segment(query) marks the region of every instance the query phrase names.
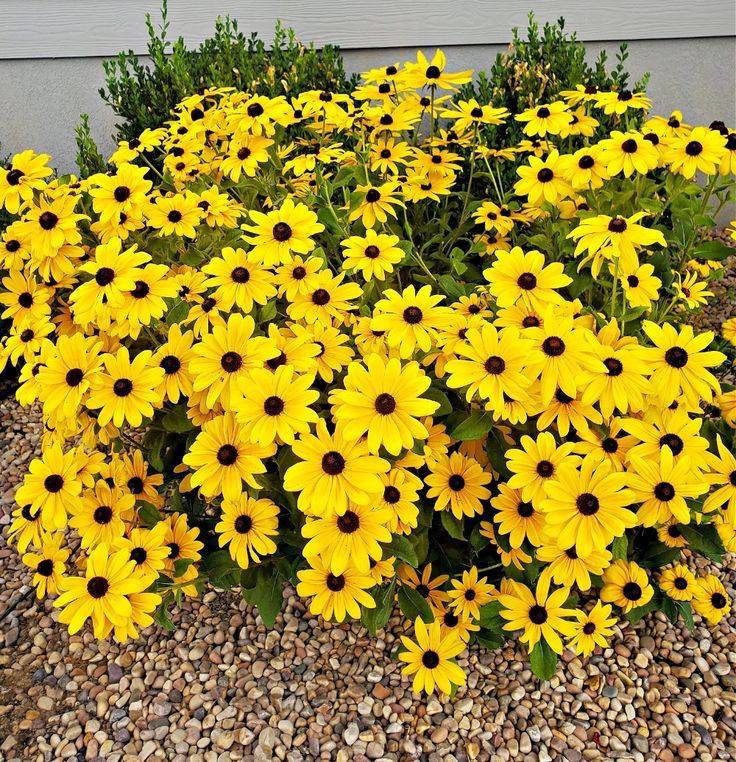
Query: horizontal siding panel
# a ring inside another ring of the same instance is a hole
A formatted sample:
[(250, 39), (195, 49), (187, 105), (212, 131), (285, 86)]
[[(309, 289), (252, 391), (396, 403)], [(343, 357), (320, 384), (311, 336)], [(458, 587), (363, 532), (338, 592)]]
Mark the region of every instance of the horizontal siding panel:
[[(170, 1), (171, 37), (182, 35), (190, 45), (198, 43), (209, 34), (217, 14), (237, 18), (243, 32), (257, 31), (264, 39), (270, 40), (276, 18), (295, 29), (302, 39), (320, 45), (333, 42), (347, 49), (465, 45), (508, 42), (511, 27), (525, 25), (528, 9), (533, 8), (541, 22), (564, 16), (568, 27), (585, 40), (622, 40), (732, 36), (736, 27), (736, 4), (731, 0), (618, 0), (612, 3), (587, 0), (549, 0), (535, 3), (528, 0), (361, 0), (230, 0), (174, 0)], [(27, 58), (109, 56), (125, 48), (142, 54), (146, 50), (145, 12), (158, 18), (159, 0), (1, 0), (0, 5), (0, 59)]]

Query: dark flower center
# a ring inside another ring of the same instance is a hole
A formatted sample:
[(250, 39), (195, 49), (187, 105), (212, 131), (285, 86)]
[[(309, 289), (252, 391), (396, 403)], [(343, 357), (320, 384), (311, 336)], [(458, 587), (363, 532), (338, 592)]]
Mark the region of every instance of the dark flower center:
[(476, 596), (476, 592), (475, 590), (471, 588), (472, 589), (467, 589), (464, 594), (465, 599), (469, 601), (475, 600)]
[(219, 448), (216, 456), (219, 463), (224, 466), (230, 466), (234, 464), (238, 458), (239, 453), (237, 448), (231, 444), (224, 444)]
[(43, 559), (38, 565), (36, 569), (37, 573), (45, 577), (50, 577), (53, 573), (53, 561), (50, 559)]
[(687, 580), (682, 577), (676, 577), (673, 581), (674, 587), (679, 590), (683, 590), (687, 589), (688, 585)]
[(374, 406), (377, 412), (382, 415), (390, 415), (396, 410), (396, 401), (394, 397), (387, 393), (381, 393), (375, 400)]
[(627, 276), (627, 281), (628, 285), (632, 288), (634, 288), (638, 287), (640, 282), (639, 278), (635, 275), (631, 275)]
[(295, 266), (292, 271), (292, 277), (296, 280), (300, 280), (306, 277), (307, 271), (303, 266)]
[(485, 371), (491, 375), (498, 375), (504, 372), (506, 365), (505, 360), (499, 356), (490, 356), (484, 364)]
[(422, 321), (423, 315), (422, 310), (415, 306), (411, 306), (406, 308), (403, 312), (403, 317), (405, 321), (410, 324), (417, 324)]
[(345, 467), (345, 459), (338, 451), (329, 451), (323, 455), (321, 463), (323, 471), (329, 475), (335, 476), (341, 473)]
[(545, 608), (538, 604), (534, 604), (529, 610), (529, 618), (532, 623), (538, 625), (544, 624), (548, 618), (548, 614)]
[(528, 315), (523, 318), (522, 323), (522, 327), (526, 328), (537, 327), (541, 324), (540, 320), (537, 316), (533, 315)]
[(687, 143), (685, 149), (685, 153), (689, 156), (693, 157), (699, 155), (703, 150), (702, 144), (698, 141), (691, 141)]
[(729, 477), (729, 481), (732, 486), (736, 486), (736, 470), (735, 470), (730, 473)]
[(440, 69), (435, 65), (430, 65), (426, 70), (425, 74), (428, 79), (436, 79), (440, 77), (441, 73)]
[(736, 131), (728, 135), (726, 143), (726, 149), (730, 151), (736, 151)]
[(176, 223), (180, 222), (182, 218), (182, 213), (178, 210), (174, 209), (169, 211), (167, 216), (168, 220), (172, 223)]
[(686, 350), (678, 346), (675, 346), (668, 349), (665, 353), (664, 358), (667, 363), (671, 366), (678, 369), (684, 367), (688, 361), (688, 354)]
[(253, 522), (251, 517), (247, 515), (238, 515), (234, 522), (234, 528), (237, 533), (242, 534), (247, 534), (251, 529), (253, 525)]
[(578, 559), (578, 555), (575, 549), (575, 545), (565, 550), (565, 554), (568, 558), (572, 560), (576, 560)]
[(21, 170), (17, 169), (11, 169), (6, 176), (6, 180), (9, 185), (14, 186), (18, 185), (24, 174)]
[(379, 257), (380, 251), (378, 247), (374, 245), (370, 245), (365, 248), (364, 254), (367, 258), (372, 259)]
[(623, 90), (619, 93), (618, 97), (618, 101), (628, 101), (632, 99), (632, 93), (628, 90)]
[(531, 503), (524, 501), (520, 501), (517, 506), (517, 511), (518, 515), (522, 518), (527, 518), (531, 517), (534, 513), (534, 509)]
[(348, 510), (341, 516), (339, 516), (336, 523), (339, 531), (345, 534), (351, 534), (357, 531), (360, 526), (360, 518), (355, 512)]
[(578, 162), (578, 166), (582, 169), (590, 169), (595, 163), (595, 159), (591, 156), (586, 154), (581, 157)]
[(550, 336), (543, 341), (542, 345), (542, 349), (544, 353), (551, 357), (556, 357), (562, 355), (566, 348), (564, 341), (560, 337)]
[(608, 227), (608, 231), (616, 233), (620, 233), (624, 232), (627, 228), (627, 224), (626, 220), (620, 217), (615, 217), (609, 222)]
[(454, 627), (458, 625), (459, 619), (455, 613), (451, 611), (447, 611), (443, 616), (443, 621), (445, 625), (449, 627)]
[(383, 498), (386, 503), (393, 504), (398, 503), (401, 497), (400, 492), (398, 488), (392, 485), (387, 485), (384, 490)]
[(326, 579), (326, 585), (329, 590), (333, 592), (338, 592), (344, 589), (345, 585), (345, 580), (344, 575), (338, 575), (336, 576), (331, 573), (329, 573)]
[(264, 411), (267, 415), (274, 416), (280, 415), (283, 411), (285, 406), (283, 400), (277, 396), (269, 396), (264, 402)]
[(256, 102), (251, 104), (247, 107), (247, 112), (248, 116), (252, 118), (256, 118), (260, 116), (264, 113), (264, 108), (261, 104)]
[(109, 583), (106, 578), (99, 576), (94, 576), (87, 583), (87, 592), (92, 598), (99, 599), (104, 597), (107, 593), (109, 589)]
[(591, 622), (587, 622), (583, 627), (583, 632), (587, 635), (591, 635), (595, 632), (596, 628), (596, 627), (595, 623)]
[(638, 148), (638, 145), (635, 139), (629, 138), (624, 141), (621, 145), (621, 149), (625, 152), (630, 154), (636, 152)]
[(657, 499), (664, 502), (667, 502), (671, 500), (675, 497), (676, 491), (674, 487), (671, 483), (662, 481), (654, 487), (654, 494)]
[(555, 470), (554, 464), (547, 460), (540, 460), (537, 464), (537, 472), (543, 479), (547, 479), (554, 474)]
[(239, 284), (243, 284), (248, 282), (250, 278), (250, 274), (247, 268), (240, 266), (235, 268), (234, 268), (231, 274), (231, 277), (234, 282)]
[(428, 650), (423, 653), (422, 658), (422, 663), (425, 668), (430, 669), (434, 669), (438, 666), (440, 662), (440, 658), (437, 652), (432, 650)]
[(114, 197), (117, 202), (122, 203), (130, 197), (131, 193), (129, 188), (125, 186), (119, 186), (115, 188), (113, 193)]
[(275, 370), (279, 367), (287, 363), (287, 358), (286, 354), (282, 351), (279, 355), (266, 361), (266, 365), (272, 370)]
[(273, 226), (272, 233), (275, 240), (279, 242), (286, 242), (292, 235), (292, 228), (285, 222), (278, 222)]
[(376, 188), (372, 188), (367, 191), (365, 199), (370, 203), (374, 203), (378, 201), (381, 197), (380, 193)]
[(82, 369), (78, 368), (73, 368), (68, 370), (65, 377), (65, 380), (68, 386), (72, 387), (76, 387), (81, 383), (84, 377), (84, 373)]
[(45, 211), (40, 215), (39, 219), (39, 223), (42, 228), (47, 231), (53, 229), (57, 224), (59, 219), (57, 215), (50, 211)]
[(5, 243), (6, 250), (11, 253), (17, 252), (21, 247), (20, 241), (16, 239), (12, 239)]
[(32, 294), (28, 292), (22, 292), (18, 297), (18, 304), (25, 309), (29, 309), (33, 304), (34, 300)]
[(312, 301), (315, 305), (320, 306), (324, 306), (330, 302), (331, 297), (329, 292), (325, 289), (319, 287), (312, 295)]
[(593, 493), (583, 493), (576, 498), (576, 507), (581, 514), (585, 516), (590, 516), (596, 514), (600, 507), (598, 498)]
[(217, 304), (216, 300), (212, 297), (207, 297), (202, 301), (201, 308), (203, 312), (207, 313), (213, 309)]
[(623, 586), (622, 590), (624, 597), (631, 601), (635, 601), (640, 599), (642, 595), (642, 590), (639, 584), (629, 581)]
[(93, 514), (93, 518), (95, 522), (102, 525), (105, 525), (111, 522), (113, 516), (113, 512), (111, 508), (107, 506), (100, 506), (95, 509)]
[(176, 542), (168, 543), (169, 551), (169, 559), (175, 559), (179, 557), (181, 550), (179, 544), (175, 543)]
[(448, 480), (448, 485), (450, 489), (456, 492), (461, 491), (465, 486), (465, 480), (463, 476), (458, 474), (452, 474)]
[(483, 112), (482, 108), (478, 107), (476, 107), (471, 110), (470, 115), (475, 119), (479, 119), (483, 117)]
[(246, 160), (251, 154), (251, 149), (245, 146), (239, 149), (237, 153), (237, 158), (242, 161)]
[(542, 183), (546, 183), (552, 180), (554, 176), (553, 172), (550, 168), (544, 167), (538, 171), (537, 176), (538, 181)]
[(430, 588), (425, 584), (421, 583), (416, 586), (417, 591), (422, 597), (427, 598), (430, 593)]
[(380, 153), (380, 157), (386, 159), (391, 157), (391, 153), (390, 149), (386, 148), (383, 148)]
[(243, 363), (242, 356), (236, 352), (232, 351), (229, 351), (221, 356), (221, 366), (224, 371), (228, 373), (232, 373), (236, 372), (241, 368)]
[(144, 281), (139, 280), (135, 282), (135, 287), (131, 294), (134, 298), (142, 299), (146, 297), (150, 292), (150, 286)]
[(714, 608), (719, 610), (725, 607), (727, 603), (727, 599), (723, 594), (719, 592), (714, 592), (711, 597), (711, 603)]
[(623, 365), (619, 359), (611, 357), (603, 361), (603, 362), (607, 369), (609, 376), (616, 377), (622, 374), (623, 370)]
[(126, 397), (132, 392), (133, 388), (133, 383), (130, 379), (124, 378), (120, 378), (115, 381), (113, 385), (113, 391), (116, 396), (121, 397)]
[(534, 289), (537, 285), (537, 278), (535, 274), (528, 272), (520, 274), (517, 280), (517, 285), (522, 289), (526, 290), (530, 290)]
[(132, 476), (127, 482), (127, 486), (130, 491), (133, 495), (138, 495), (142, 493), (144, 489), (144, 483), (142, 478), (138, 476)]
[(391, 89), (391, 85), (388, 83), (381, 83), (378, 87), (378, 92), (381, 94), (386, 94), (390, 93)]
[(35, 334), (33, 330), (29, 328), (21, 332), (20, 337), (21, 341), (25, 343), (29, 342), (34, 338)]
[(560, 404), (564, 404), (566, 405), (573, 401), (573, 397), (571, 397), (559, 388), (555, 391), (555, 398)]
[(64, 480), (62, 476), (58, 474), (50, 474), (45, 478), (44, 483), (44, 488), (50, 493), (58, 493), (63, 488), (64, 484)]
[(178, 372), (181, 367), (181, 361), (175, 355), (166, 355), (160, 362), (160, 367), (163, 368), (167, 375), (172, 375)]
[(113, 281), (115, 277), (115, 273), (113, 269), (109, 267), (100, 267), (95, 275), (95, 281), (100, 287), (104, 287), (108, 285)]
[(684, 450), (684, 443), (682, 439), (679, 435), (673, 433), (669, 433), (662, 436), (659, 441), (660, 447), (668, 446), (672, 452), (673, 455), (677, 456)]
[(619, 445), (618, 441), (614, 437), (609, 437), (602, 440), (601, 445), (604, 451), (610, 454), (617, 452)]

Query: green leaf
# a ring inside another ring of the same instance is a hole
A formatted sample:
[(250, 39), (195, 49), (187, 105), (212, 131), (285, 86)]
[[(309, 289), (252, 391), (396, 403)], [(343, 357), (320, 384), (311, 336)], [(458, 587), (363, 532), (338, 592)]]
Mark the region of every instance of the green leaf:
[(361, 615), (361, 621), (371, 634), (375, 636), (377, 632), (385, 627), (389, 620), (393, 609), (394, 599), (396, 584), (396, 578), (394, 578), (389, 585), (383, 588), (373, 588), (379, 591), (373, 595), (376, 605), (374, 609), (363, 608)]
[(531, 651), (530, 656), (530, 663), (532, 671), (540, 680), (549, 680), (555, 674), (556, 670), (558, 657), (545, 640), (540, 640)]
[(456, 300), (465, 295), (465, 290), (457, 281), (454, 277), (448, 274), (442, 274), (437, 280), (438, 285), (443, 292), (452, 299)]
[(276, 317), (277, 312), (276, 301), (274, 300), (270, 300), (260, 309), (259, 318), (259, 322), (264, 323), (271, 321)]
[(270, 629), (274, 627), (277, 616), (281, 610), (283, 603), (283, 579), (274, 566), (270, 565), (259, 569), (258, 581), (255, 587), (248, 589), (242, 589), (242, 595), (247, 602), (256, 606), (265, 626)]
[(642, 567), (650, 569), (660, 569), (679, 557), (680, 553), (680, 548), (671, 548), (659, 541), (655, 541), (649, 545), (643, 553), (635, 552), (634, 558)]
[(424, 531), (420, 532), (415, 530), (409, 537), (409, 540), (415, 552), (417, 560), (417, 565), (424, 563), (427, 557), (429, 549), (429, 531)]
[(181, 323), (187, 316), (189, 312), (189, 304), (181, 299), (177, 299), (169, 310), (166, 316), (166, 324), (171, 325), (177, 323)]
[(494, 630), (500, 629), (501, 622), (500, 612), (503, 607), (499, 600), (494, 600), (487, 604), (483, 605), (480, 609), (480, 614), (479, 623), (482, 628)]
[(439, 408), (432, 415), (436, 418), (446, 416), (453, 412), (453, 407), (448, 397), (440, 390), (435, 387), (431, 387), (422, 395), (426, 398), (439, 403)]
[(690, 602), (684, 601), (678, 601), (676, 604), (685, 625), (690, 632), (694, 631), (695, 625)]
[(149, 429), (144, 438), (143, 445), (146, 452), (148, 463), (157, 471), (163, 471), (163, 460), (162, 455), (166, 437), (166, 432), (158, 429)]
[(416, 552), (408, 538), (402, 535), (393, 535), (391, 542), (383, 546), (385, 550), (384, 556), (393, 555), (409, 564), (412, 567), (417, 568), (419, 564)]
[(694, 258), (703, 260), (720, 261), (732, 255), (736, 254), (736, 249), (728, 245), (721, 241), (715, 240), (700, 243), (693, 253)]
[(214, 586), (227, 589), (237, 584), (238, 578), (240, 573), (240, 569), (230, 556), (229, 552), (225, 550), (216, 550), (205, 557), (200, 565), (199, 570), (200, 575), (206, 577)]
[(691, 549), (700, 553), (713, 561), (720, 563), (725, 552), (722, 542), (714, 525), (710, 524), (690, 524), (686, 525), (680, 525), (681, 532), (688, 542)]
[(173, 571), (174, 577), (178, 578), (182, 576), (193, 562), (193, 559), (189, 558), (180, 558), (174, 562)]
[(169, 632), (173, 631), (175, 628), (174, 622), (172, 620), (165, 601), (163, 601), (155, 610), (153, 618), (155, 623), (160, 627)]
[(162, 420), (163, 428), (167, 431), (174, 433), (185, 433), (195, 428), (193, 423), (187, 416), (187, 406), (182, 404), (176, 406), (165, 414)]
[(639, 621), (648, 614), (661, 608), (661, 602), (658, 596), (654, 595), (650, 601), (646, 604), (635, 608), (629, 611), (626, 615), (627, 619), (633, 624)]
[(162, 516), (156, 507), (151, 504), (146, 502), (142, 502), (140, 507), (138, 510), (138, 515), (140, 519), (147, 528), (151, 528), (153, 527), (162, 520)]
[(628, 540), (625, 534), (614, 538), (611, 549), (613, 560), (626, 560), (628, 553)]
[(464, 524), (463, 519), (458, 519), (453, 515), (451, 511), (444, 510), (440, 512), (442, 526), (453, 539), (461, 540), (465, 540), (464, 533)]
[(421, 594), (413, 588), (407, 585), (403, 585), (399, 588), (398, 595), (398, 602), (401, 610), (405, 617), (413, 622), (420, 617), (425, 623), (430, 623), (434, 620), (434, 616), (427, 602)]
[(460, 441), (469, 441), (479, 439), (485, 435), (491, 430), (492, 424), (492, 415), (490, 412), (472, 411), (469, 415), (459, 422), (450, 433), (453, 438)]
[(496, 632), (494, 632), (482, 628), (475, 633), (475, 638), (479, 645), (489, 650), (495, 650), (503, 646), (505, 641), (503, 636)]

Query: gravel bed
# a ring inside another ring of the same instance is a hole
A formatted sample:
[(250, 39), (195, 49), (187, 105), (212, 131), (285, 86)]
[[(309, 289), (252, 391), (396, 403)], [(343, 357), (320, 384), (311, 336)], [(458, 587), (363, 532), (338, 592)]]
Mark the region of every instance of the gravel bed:
[[(618, 629), (611, 648), (585, 662), (566, 651), (555, 678), (541, 685), (533, 676), (521, 651), (511, 646), (491, 652), (475, 648), (458, 659), (469, 672), (468, 685), (458, 691), (455, 701), (416, 698), (391, 655), (404, 624), (397, 618), (375, 639), (359, 626), (329, 625), (311, 616), (292, 590), (275, 630), (268, 632), (252, 609), (233, 593), (207, 593), (203, 599), (187, 602), (176, 618), (177, 629), (170, 634), (152, 628), (145, 639), (125, 645), (96, 641), (88, 631), (69, 638), (51, 606), (30, 596), (30, 577), (4, 538), (15, 488), (36, 448), (40, 427), (37, 411), (25, 411), (8, 399), (0, 401), (0, 759), (211, 760), (443, 760), (664, 760), (721, 760), (736, 758), (736, 612), (712, 630), (700, 626), (692, 634), (675, 627), (660, 614)], [(729, 569), (719, 573), (732, 597), (736, 583), (733, 557)]]

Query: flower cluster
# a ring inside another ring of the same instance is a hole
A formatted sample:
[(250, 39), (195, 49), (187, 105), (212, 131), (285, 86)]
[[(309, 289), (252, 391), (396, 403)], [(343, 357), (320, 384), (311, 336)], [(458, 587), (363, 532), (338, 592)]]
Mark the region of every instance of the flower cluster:
[[(360, 619), (373, 632), (386, 625), (396, 602), (415, 630), (400, 655), (416, 689), (450, 691), (466, 679), (454, 660), (471, 642), (494, 648), (512, 631), (527, 645), (536, 674), (548, 676), (564, 646), (586, 656), (607, 643), (618, 620), (658, 609), (691, 623), (693, 610), (715, 624), (730, 610), (729, 598), (717, 576), (695, 577), (687, 562), (696, 551), (716, 560), (736, 547), (736, 394), (721, 384), (732, 324), (721, 338), (693, 332), (688, 316), (706, 302), (729, 247), (708, 238), (713, 204), (723, 205), (736, 164), (736, 134), (720, 124), (690, 127), (679, 113), (646, 119), (640, 132), (629, 128), (629, 116), (651, 105), (643, 93), (595, 91), (584, 84), (521, 113), (451, 97), (472, 72), (450, 72), (442, 52), (367, 72), (351, 97), (319, 90), (272, 98), (222, 88), (196, 93), (182, 102), (167, 124), (117, 146), (108, 171), (85, 179), (53, 176), (48, 156), (24, 150), (0, 174), (0, 205), (15, 218), (2, 235), (0, 306), (12, 325), (0, 348), (0, 364), (20, 365), (19, 402), (40, 404), (45, 425), (41, 450), (18, 489), (10, 536), (30, 568), (39, 597), (52, 596), (72, 634), (91, 621), (95, 636), (125, 640), (155, 622), (167, 627), (171, 606), (204, 588), (238, 586), (271, 625), (290, 579), (313, 613), (332, 620)], [(505, 146), (502, 125), (514, 119), (524, 124), (524, 141)], [(505, 188), (500, 165), (515, 167), (516, 184)], [(619, 129), (599, 135), (599, 114), (606, 114)], [(479, 138), (497, 127), (498, 142)]]

